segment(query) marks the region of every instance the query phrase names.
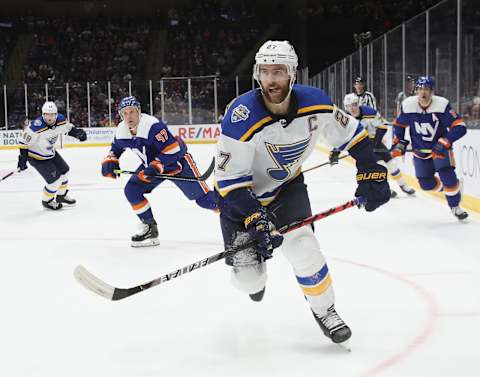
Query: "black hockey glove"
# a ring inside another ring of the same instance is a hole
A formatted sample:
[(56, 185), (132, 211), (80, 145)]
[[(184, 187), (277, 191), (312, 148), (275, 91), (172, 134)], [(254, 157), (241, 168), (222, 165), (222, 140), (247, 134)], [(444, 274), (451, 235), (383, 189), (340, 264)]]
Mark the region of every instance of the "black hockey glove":
[(82, 142), (86, 140), (87, 139), (87, 135), (85, 131), (83, 129), (75, 127), (73, 127), (68, 134), (68, 135), (78, 139), (78, 140)]
[(256, 252), (265, 260), (272, 257), (273, 250), (281, 245), (283, 241), (283, 236), (275, 229), (275, 225), (268, 219), (267, 211), (263, 208), (258, 211), (253, 213), (244, 220), (245, 227), (251, 238), (257, 243)]
[(334, 165), (339, 163), (339, 156), (341, 152), (341, 151), (335, 148), (331, 150), (329, 154), (329, 161), (330, 165)]
[(363, 166), (359, 166), (356, 177), (358, 185), (355, 195), (356, 197), (360, 196), (364, 198), (365, 202), (364, 206), (366, 211), (370, 212), (389, 201), (391, 194), (390, 188), (387, 179), (387, 169), (383, 166), (377, 163), (373, 165)]
[(28, 154), (27, 149), (21, 149), (20, 152), (18, 159), (17, 170), (19, 172), (27, 169), (27, 158)]

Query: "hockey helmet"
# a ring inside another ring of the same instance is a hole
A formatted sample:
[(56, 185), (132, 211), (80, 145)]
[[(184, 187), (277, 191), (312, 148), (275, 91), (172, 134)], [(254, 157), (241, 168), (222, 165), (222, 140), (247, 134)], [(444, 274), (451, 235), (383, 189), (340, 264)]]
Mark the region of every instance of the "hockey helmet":
[(121, 117), (122, 117), (121, 111), (125, 108), (131, 106), (137, 108), (139, 113), (141, 113), (141, 106), (139, 101), (133, 96), (129, 96), (120, 100), (118, 107), (118, 112)]
[(430, 76), (421, 76), (419, 77), (418, 77), (415, 84), (415, 88), (428, 88), (432, 90), (433, 90), (435, 86), (435, 82), (433, 78)]
[(51, 101), (48, 101), (44, 103), (42, 107), (42, 115), (45, 114), (56, 114), (59, 112), (55, 103)]
[(269, 40), (261, 46), (255, 56), (255, 60), (253, 76), (255, 80), (259, 81), (260, 64), (282, 64), (286, 65), (288, 74), (289, 74), (291, 81), (291, 87), (295, 80), (296, 72), (298, 65), (298, 57), (293, 47), (289, 41), (279, 41)]

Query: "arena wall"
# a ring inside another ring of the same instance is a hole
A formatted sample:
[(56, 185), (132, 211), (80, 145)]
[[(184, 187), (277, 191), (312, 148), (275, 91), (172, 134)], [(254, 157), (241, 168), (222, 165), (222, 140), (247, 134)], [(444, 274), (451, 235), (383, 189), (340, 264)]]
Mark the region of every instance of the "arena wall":
[[(458, 177), (463, 180), (464, 190), (462, 205), (466, 208), (480, 212), (480, 130), (469, 129), (465, 137), (455, 143), (455, 155)], [(169, 128), (175, 136), (180, 136), (188, 143), (214, 143), (220, 134), (220, 124), (201, 124), (199, 125), (191, 125), (169, 126)], [(115, 128), (85, 128), (88, 137), (87, 142), (81, 143), (77, 140), (68, 136), (60, 139), (58, 147), (68, 148), (73, 147), (85, 147), (106, 146), (110, 145), (115, 133)], [(397, 159), (400, 167), (404, 173), (407, 181), (410, 185), (419, 190), (419, 186), (415, 178), (412, 160), (412, 155), (408, 153), (405, 157)], [(18, 148), (18, 139), (21, 134), (21, 130), (12, 130), (10, 131), (0, 131), (0, 150), (5, 149), (13, 149)], [(325, 145), (319, 144), (318, 149), (327, 153), (329, 149)], [(441, 197), (443, 194), (431, 194)]]

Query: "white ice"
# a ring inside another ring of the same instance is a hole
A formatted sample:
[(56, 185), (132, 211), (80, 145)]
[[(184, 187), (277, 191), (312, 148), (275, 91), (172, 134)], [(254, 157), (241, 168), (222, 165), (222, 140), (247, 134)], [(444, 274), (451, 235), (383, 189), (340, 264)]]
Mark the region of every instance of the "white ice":
[[(165, 182), (149, 196), (159, 225), (161, 245), (155, 248), (134, 249), (129, 246), (129, 237), (137, 231), (137, 220), (122, 192), (127, 176), (115, 181), (100, 176), (100, 163), (108, 148), (62, 149), (61, 153), (71, 166), (71, 195), (79, 201), (77, 207), (55, 212), (43, 210), (41, 206), (42, 180), (33, 168), (0, 182), (1, 211), (0, 216), (0, 377), (85, 377), (216, 376), (243, 377), (278, 376), (371, 377), (479, 376), (480, 298), (480, 217), (472, 212), (469, 224), (458, 223), (444, 202), (422, 193), (413, 198), (402, 196), (372, 213), (353, 208), (316, 222), (316, 233), (330, 266), (337, 298), (336, 309), (352, 328), (351, 353), (347, 353), (331, 343), (322, 333), (313, 319), (288, 263), (279, 252), (268, 264), (269, 277), (265, 299), (259, 304), (231, 287), (228, 268), (221, 261), (121, 301), (113, 302), (95, 295), (78, 284), (72, 274), (79, 263), (110, 284), (121, 287), (134, 286), (223, 250), (218, 216), (187, 201), (173, 184)], [(319, 212), (350, 200), (355, 189), (353, 165), (343, 163), (335, 167), (328, 166), (306, 173), (313, 212)], [(213, 145), (192, 145), (190, 149), (202, 171), (209, 165)], [(0, 176), (16, 166), (17, 151), (0, 151)], [(304, 168), (327, 160), (322, 152), (316, 151)], [(133, 167), (136, 158), (129, 156), (122, 167)]]

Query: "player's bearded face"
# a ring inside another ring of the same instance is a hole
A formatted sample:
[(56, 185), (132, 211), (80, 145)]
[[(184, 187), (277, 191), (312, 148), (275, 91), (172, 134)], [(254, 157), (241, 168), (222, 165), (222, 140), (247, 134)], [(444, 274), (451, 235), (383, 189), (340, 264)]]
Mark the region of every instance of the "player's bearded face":
[(52, 125), (54, 124), (56, 120), (57, 114), (53, 113), (46, 113), (42, 115), (44, 120), (48, 125)]
[(259, 69), (259, 80), (261, 84), (264, 95), (269, 102), (276, 104), (278, 104), (284, 101), (288, 94), (290, 89), (290, 78), (286, 66), (281, 64), (274, 64), (272, 65), (261, 65)]
[(123, 109), (122, 109), (121, 113), (123, 120), (128, 127), (132, 135), (136, 135), (138, 123), (140, 118), (140, 114), (137, 108), (132, 106), (129, 106)]
[(418, 89), (417, 87), (417, 92), (419, 100), (420, 103), (425, 106), (429, 104), (431, 100), (433, 94), (431, 89), (429, 88), (423, 87), (419, 87)]

